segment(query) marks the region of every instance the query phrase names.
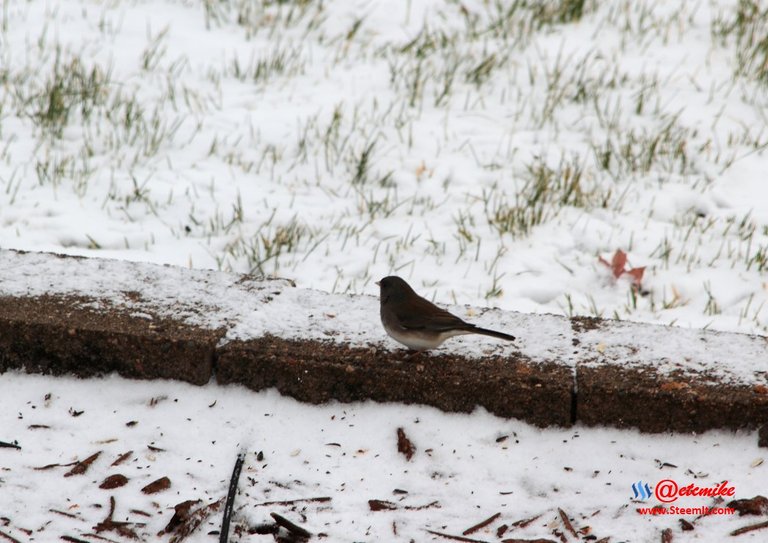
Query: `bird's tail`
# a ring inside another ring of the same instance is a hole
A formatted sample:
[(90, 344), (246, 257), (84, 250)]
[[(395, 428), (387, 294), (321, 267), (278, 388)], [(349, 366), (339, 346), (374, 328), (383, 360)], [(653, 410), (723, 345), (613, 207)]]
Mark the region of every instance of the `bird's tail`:
[(478, 327), (474, 327), (471, 332), (475, 333), (497, 338), (509, 341), (513, 341), (516, 339), (514, 336), (504, 333), (492, 330), (482, 328)]

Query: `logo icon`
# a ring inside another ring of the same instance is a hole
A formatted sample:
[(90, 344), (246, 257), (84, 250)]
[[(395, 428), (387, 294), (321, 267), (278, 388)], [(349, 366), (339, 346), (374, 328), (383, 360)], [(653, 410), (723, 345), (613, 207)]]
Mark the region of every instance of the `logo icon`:
[(652, 496), (652, 491), (650, 487), (647, 483), (643, 483), (641, 480), (637, 482), (632, 484), (631, 487), (634, 494), (634, 498), (639, 499), (644, 501)]
[(664, 479), (656, 484), (654, 491), (656, 499), (664, 503), (670, 503), (678, 499), (679, 486), (673, 479)]

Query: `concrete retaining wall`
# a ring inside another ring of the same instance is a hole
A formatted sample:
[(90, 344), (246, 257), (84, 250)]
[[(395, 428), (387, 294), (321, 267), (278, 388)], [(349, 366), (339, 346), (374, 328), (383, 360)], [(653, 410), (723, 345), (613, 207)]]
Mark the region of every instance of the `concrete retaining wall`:
[(111, 372), (138, 379), (171, 378), (202, 385), (212, 378), (223, 384), (239, 383), (255, 390), (274, 387), (282, 393), (310, 403), (368, 400), (426, 404), (448, 411), (470, 411), (479, 405), (500, 416), (517, 418), (540, 426), (582, 424), (638, 428), (644, 431), (702, 431), (712, 428), (751, 428), (768, 422), (768, 342), (765, 337), (689, 330), (621, 322), (472, 310), (474, 323), (500, 326), (521, 338), (514, 344), (499, 344), (485, 338), (449, 340), (441, 349), (409, 358), (386, 336), (378, 321), (378, 301), (372, 297), (351, 297), (297, 289), (286, 282), (260, 282), (251, 277), (142, 264), (0, 250), (0, 373), (11, 369), (89, 377)]

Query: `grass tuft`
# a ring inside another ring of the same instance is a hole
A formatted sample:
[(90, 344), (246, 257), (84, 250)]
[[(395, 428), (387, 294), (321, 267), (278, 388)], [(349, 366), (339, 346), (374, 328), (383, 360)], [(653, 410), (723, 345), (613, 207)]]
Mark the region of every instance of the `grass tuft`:
[(110, 73), (101, 69), (97, 66), (88, 69), (78, 57), (63, 60), (61, 50), (57, 48), (55, 59), (50, 75), (41, 90), (33, 94), (29, 100), (31, 108), (30, 115), (43, 132), (54, 138), (61, 138), (66, 127), (73, 113), (78, 112), (84, 122), (89, 119), (95, 108), (103, 104), (107, 94), (107, 88), (110, 83)]

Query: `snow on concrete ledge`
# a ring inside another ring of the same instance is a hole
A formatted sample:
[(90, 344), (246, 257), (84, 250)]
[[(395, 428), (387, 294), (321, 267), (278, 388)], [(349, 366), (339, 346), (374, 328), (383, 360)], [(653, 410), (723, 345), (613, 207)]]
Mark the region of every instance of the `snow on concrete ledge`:
[(408, 359), (383, 331), (378, 318), (378, 300), (370, 296), (337, 295), (296, 288), (288, 280), (259, 280), (250, 276), (129, 262), (0, 250), (0, 371), (17, 368), (46, 373), (70, 373), (85, 377), (114, 371), (133, 378), (173, 378), (200, 384), (215, 376), (220, 383), (238, 382), (257, 390), (270, 387), (307, 402), (374, 400), (429, 404), (447, 411), (470, 411), (479, 405), (498, 415), (518, 418), (542, 426), (567, 426), (578, 420), (590, 425), (632, 426), (647, 431), (700, 431), (716, 427), (754, 427), (768, 421), (768, 343), (764, 337), (691, 330), (594, 319), (522, 314), (454, 306), (448, 309), (480, 325), (509, 331), (519, 338), (515, 343), (497, 342), (477, 335), (452, 339), (437, 350)]

